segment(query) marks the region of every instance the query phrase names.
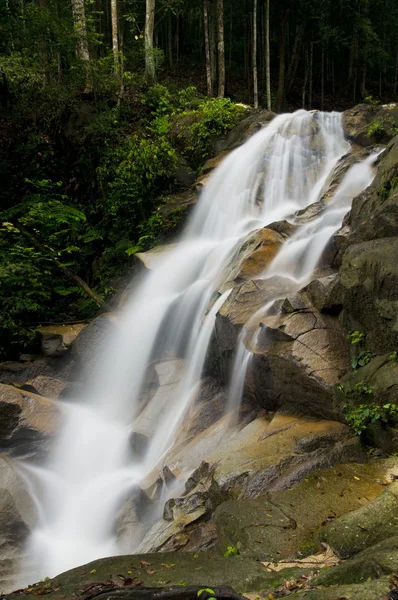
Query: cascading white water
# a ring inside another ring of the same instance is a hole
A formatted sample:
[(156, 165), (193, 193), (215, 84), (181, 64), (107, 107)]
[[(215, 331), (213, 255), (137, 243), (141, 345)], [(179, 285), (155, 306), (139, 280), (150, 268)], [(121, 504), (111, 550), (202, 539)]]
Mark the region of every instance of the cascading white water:
[[(192, 216), (190, 225), (177, 246), (160, 260), (153, 272), (148, 273), (134, 296), (118, 317), (117, 331), (98, 360), (98, 368), (86, 383), (81, 398), (63, 404), (64, 423), (54, 452), (44, 467), (25, 466), (41, 508), (39, 522), (30, 539), (28, 550), (31, 560), (31, 567), (25, 578), (30, 580), (53, 575), (77, 565), (103, 556), (120, 553), (114, 529), (115, 513), (121, 500), (129, 489), (148, 475), (173, 444), (184, 413), (196, 392), (217, 312), (228, 295), (228, 291), (212, 303), (225, 266), (241, 240), (250, 232), (274, 221), (284, 219), (318, 199), (329, 173), (349, 147), (344, 137), (339, 113), (297, 113), (281, 115), (227, 157), (211, 178)], [(139, 462), (132, 459), (129, 443), (133, 420), (139, 417), (139, 401), (149, 363), (174, 356), (185, 359), (185, 370), (180, 385), (159, 407), (153, 407), (152, 414), (158, 414), (144, 459)], [(305, 225), (301, 235), (309, 239), (339, 226), (348, 202), (359, 189), (344, 193), (345, 203), (338, 215), (329, 210), (315, 223)], [(271, 267), (272, 272), (284, 271), (287, 253), (289, 262), (304, 238), (297, 234), (283, 248)], [(313, 255), (304, 269), (306, 273), (315, 266), (320, 253), (318, 241)]]

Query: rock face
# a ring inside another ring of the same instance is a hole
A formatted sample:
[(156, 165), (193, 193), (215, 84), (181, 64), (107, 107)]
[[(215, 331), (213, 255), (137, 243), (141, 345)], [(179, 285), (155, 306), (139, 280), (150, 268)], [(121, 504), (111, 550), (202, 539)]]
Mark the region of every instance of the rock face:
[[(374, 106), (372, 105), (362, 104), (347, 110), (343, 113), (343, 124), (345, 132), (349, 140), (361, 146), (369, 146), (375, 143), (386, 143), (395, 135), (395, 131), (398, 124), (398, 105), (394, 104), (381, 106), (379, 105)], [(377, 127), (373, 127), (376, 123)]]
[(302, 311), (276, 317), (267, 317), (263, 322), (262, 338), (259, 344), (264, 348), (263, 353), (257, 350), (250, 367), (249, 384), (252, 393), (263, 407), (270, 410), (283, 406), (285, 410), (326, 418), (342, 418), (341, 407), (334, 400), (334, 387), (349, 368), (349, 356), (345, 348), (345, 336), (336, 319), (327, 315), (323, 315), (315, 309)]
[(72, 355), (79, 367), (88, 375), (93, 375), (98, 367), (98, 360), (99, 356), (98, 349), (105, 347), (105, 343), (116, 327), (116, 317), (111, 313), (106, 313), (100, 315), (93, 320), (85, 329), (80, 332), (72, 346)]
[(366, 333), (367, 348), (373, 352), (381, 354), (398, 347), (398, 329), (397, 325), (398, 305), (398, 237), (384, 238), (353, 245), (348, 248), (343, 257), (343, 262), (340, 272), (340, 281), (343, 288), (344, 308), (344, 320), (345, 326), (348, 331), (358, 330)]
[(280, 233), (270, 228), (263, 228), (263, 229), (250, 233), (243, 241), (235, 252), (225, 269), (223, 276), (224, 280), (220, 290), (222, 292), (234, 285), (254, 279), (262, 274), (275, 257), (281, 247), (287, 236)]
[(23, 549), (31, 527), (36, 521), (36, 515), (34, 505), (24, 483), (12, 468), (12, 460), (0, 455), (0, 529), (1, 533), (0, 542), (0, 589), (4, 592), (13, 589), (13, 579), (16, 573), (19, 562), (23, 559)]
[(55, 432), (59, 421), (59, 408), (51, 401), (30, 392), (26, 392), (7, 385), (0, 384), (0, 451), (5, 452), (13, 456), (24, 457), (32, 456), (43, 451), (46, 443)]

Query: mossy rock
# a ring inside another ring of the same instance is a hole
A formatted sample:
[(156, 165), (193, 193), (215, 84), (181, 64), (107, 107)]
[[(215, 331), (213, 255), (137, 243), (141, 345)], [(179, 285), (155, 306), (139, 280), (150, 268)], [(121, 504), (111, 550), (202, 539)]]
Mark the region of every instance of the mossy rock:
[[(289, 560), (321, 550), (321, 541), (326, 541), (334, 548), (333, 541), (339, 547), (337, 535), (329, 542), (329, 535), (313, 535), (323, 524), (331, 520), (330, 527), (344, 515), (348, 516), (382, 494), (385, 475), (389, 467), (384, 461), (379, 461), (378, 468), (373, 465), (341, 465), (325, 470), (314, 472), (290, 490), (270, 492), (264, 496), (254, 499), (229, 500), (218, 507), (215, 513), (219, 542), (219, 550), (223, 554), (229, 546), (237, 546), (243, 556), (251, 556), (271, 561)], [(398, 470), (398, 460), (394, 463)]]
[(123, 581), (123, 577), (140, 579), (144, 587), (162, 587), (176, 585), (197, 585), (205, 587), (227, 584), (239, 592), (247, 592), (276, 587), (288, 579), (303, 573), (302, 569), (287, 569), (277, 573), (268, 571), (261, 563), (248, 558), (215, 556), (207, 554), (195, 554), (158, 553), (152, 554), (121, 556), (97, 560), (66, 572), (50, 580), (37, 584), (35, 594), (34, 589), (29, 593), (8, 594), (7, 598), (18, 598), (25, 600), (39, 594), (39, 589), (47, 589), (46, 597), (50, 600), (79, 597), (85, 586), (110, 580)]
[(357, 555), (352, 559), (345, 561), (339, 565), (324, 570), (312, 581), (312, 585), (317, 586), (325, 586), (357, 583), (368, 580), (368, 578), (375, 579), (398, 571), (398, 536), (394, 536), (375, 545), (369, 548)]
[(328, 543), (341, 558), (349, 558), (381, 541), (398, 534), (398, 483), (393, 483), (383, 494), (366, 505), (343, 516), (323, 526), (317, 534), (318, 540)]
[(378, 600), (390, 591), (391, 586), (389, 582), (389, 577), (383, 577), (374, 581), (367, 581), (363, 583), (329, 587), (313, 590), (306, 590), (302, 592), (297, 592), (288, 596), (290, 600), (296, 600), (304, 598), (307, 600)]

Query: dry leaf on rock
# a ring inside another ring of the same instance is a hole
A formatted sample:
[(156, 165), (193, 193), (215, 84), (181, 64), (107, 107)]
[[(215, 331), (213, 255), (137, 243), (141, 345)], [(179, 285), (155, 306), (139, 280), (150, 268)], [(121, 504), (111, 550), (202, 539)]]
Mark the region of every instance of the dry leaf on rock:
[(289, 561), (281, 561), (276, 563), (268, 562), (261, 563), (267, 568), (277, 572), (287, 568), (320, 568), (334, 566), (340, 563), (340, 559), (334, 553), (330, 547), (326, 546), (325, 552), (309, 556), (303, 559), (299, 559), (295, 561), (287, 562)]

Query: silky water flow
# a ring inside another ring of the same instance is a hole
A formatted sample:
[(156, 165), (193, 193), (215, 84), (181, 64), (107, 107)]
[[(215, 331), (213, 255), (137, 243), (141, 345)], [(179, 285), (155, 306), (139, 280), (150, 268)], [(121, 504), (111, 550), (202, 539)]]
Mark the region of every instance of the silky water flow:
[[(319, 199), (336, 164), (351, 149), (343, 134), (341, 115), (337, 113), (301, 112), (280, 115), (227, 157), (212, 175), (190, 219), (190, 223), (176, 246), (164, 254), (151, 272), (147, 273), (130, 300), (117, 314), (115, 330), (97, 358), (95, 370), (88, 373), (80, 397), (60, 402), (63, 424), (50, 456), (42, 467), (26, 463), (19, 465), (37, 507), (38, 522), (28, 541), (26, 567), (23, 574), (24, 583), (50, 576), (98, 558), (126, 552), (118, 543), (115, 527), (116, 514), (123, 498), (155, 468), (174, 444), (184, 414), (197, 392), (217, 313), (231, 291), (216, 293), (228, 279), (227, 265), (242, 241), (249, 233), (278, 220), (294, 220), (294, 214)], [(310, 276), (331, 236), (340, 226), (353, 198), (373, 180), (371, 157), (349, 169), (329, 205), (319, 216), (300, 226), (283, 247), (262, 277), (281, 275), (298, 285)], [(180, 373), (178, 385), (171, 386), (171, 393), (153, 397), (141, 410), (141, 399), (149, 364), (176, 358)], [(250, 353), (244, 344), (245, 336), (241, 335), (231, 382), (228, 406), (231, 410), (239, 403)], [(143, 457), (136, 459), (131, 453), (130, 437), (137, 423), (144, 423), (148, 433), (148, 443)]]

